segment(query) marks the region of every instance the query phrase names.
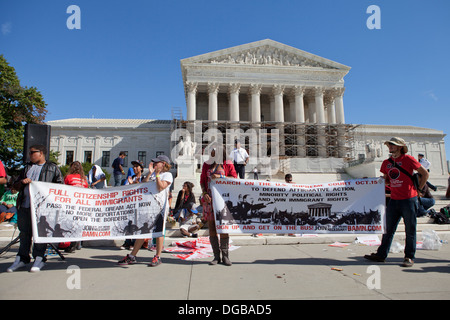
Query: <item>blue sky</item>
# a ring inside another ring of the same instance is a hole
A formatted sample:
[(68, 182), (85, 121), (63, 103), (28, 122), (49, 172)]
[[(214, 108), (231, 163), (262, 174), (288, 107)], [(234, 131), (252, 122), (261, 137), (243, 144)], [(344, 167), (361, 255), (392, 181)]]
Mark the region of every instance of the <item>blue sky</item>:
[[(127, 1), (47, 0), (40, 1), (22, 0), (0, 0), (0, 52), (16, 70), (23, 86), (35, 86), (41, 91), (48, 106), (47, 121), (77, 117), (171, 119), (171, 109), (179, 107), (186, 112), (180, 65), (180, 59), (268, 38), (352, 67), (345, 79), (344, 105), (347, 123), (367, 124), (409, 125), (437, 129), (449, 134), (450, 112), (450, 65), (448, 61), (450, 50), (450, 1), (446, 0), (318, 0), (312, 1), (290, 0), (230, 1), (131, 0)], [(367, 9), (371, 5), (378, 5), (381, 11), (381, 30), (370, 30), (366, 27)], [(71, 4), (81, 8), (81, 30), (68, 30), (66, 22), (70, 15), (65, 12)], [(447, 157), (450, 161), (450, 138), (446, 137)]]

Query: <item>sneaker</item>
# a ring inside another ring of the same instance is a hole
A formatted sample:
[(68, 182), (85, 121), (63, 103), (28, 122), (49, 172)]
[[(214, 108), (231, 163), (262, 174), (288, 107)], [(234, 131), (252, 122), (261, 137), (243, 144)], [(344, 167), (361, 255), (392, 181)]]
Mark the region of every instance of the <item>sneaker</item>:
[(162, 263), (160, 257), (155, 255), (150, 264), (149, 265), (150, 267), (154, 267), (158, 266)]
[(16, 258), (14, 262), (7, 270), (7, 272), (11, 273), (17, 270), (18, 269), (22, 268), (26, 266), (26, 263), (22, 261), (21, 260), (20, 256), (16, 256)]
[(45, 265), (45, 260), (41, 257), (37, 256), (39, 257), (36, 257), (35, 261), (31, 269), (30, 268), (30, 272), (39, 272)]
[(403, 267), (412, 267), (414, 263), (414, 261), (413, 260), (409, 258), (405, 258), (402, 264)]
[(372, 255), (365, 255), (364, 258), (371, 261), (378, 262), (385, 262), (385, 259), (379, 256), (375, 253), (370, 254)]
[(137, 263), (137, 261), (135, 257), (134, 256), (130, 256), (128, 253), (127, 256), (123, 258), (123, 259), (118, 262), (119, 265), (128, 265)]

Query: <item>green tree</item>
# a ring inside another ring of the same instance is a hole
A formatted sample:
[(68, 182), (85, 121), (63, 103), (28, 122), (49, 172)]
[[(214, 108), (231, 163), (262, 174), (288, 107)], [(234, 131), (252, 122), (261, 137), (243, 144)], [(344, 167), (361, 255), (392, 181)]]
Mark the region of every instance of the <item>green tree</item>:
[(43, 124), (47, 113), (46, 104), (41, 93), (34, 87), (22, 87), (14, 68), (10, 66), (4, 56), (0, 54), (0, 158), (6, 167), (13, 171), (21, 165), (23, 156), (24, 128), (26, 123), (35, 124)]

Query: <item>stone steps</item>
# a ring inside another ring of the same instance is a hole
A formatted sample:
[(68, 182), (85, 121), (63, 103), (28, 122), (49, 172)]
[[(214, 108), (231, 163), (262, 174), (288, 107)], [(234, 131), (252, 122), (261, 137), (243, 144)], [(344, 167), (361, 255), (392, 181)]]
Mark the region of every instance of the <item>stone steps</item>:
[[(270, 234), (254, 237), (250, 234), (244, 234), (242, 235), (231, 235), (234, 245), (242, 246), (245, 245), (271, 245), (278, 244), (282, 245), (297, 244), (305, 244), (332, 243), (336, 242), (349, 243), (353, 242), (358, 236), (363, 236), (368, 234), (322, 234), (314, 235), (294, 236)], [(420, 217), (417, 221), (417, 240), (421, 240), (422, 231), (427, 230), (433, 230), (437, 232), (441, 240), (450, 240), (450, 224), (444, 225), (435, 224), (432, 218), (426, 217)], [(172, 224), (167, 222), (166, 227), (165, 243), (169, 246), (171, 242), (193, 239), (191, 238), (183, 238), (180, 232), (178, 223)], [(0, 225), (0, 249), (7, 244), (19, 234), (18, 229), (10, 228), (6, 227), (6, 222)], [(105, 241), (86, 241), (83, 246), (120, 246), (124, 240), (107, 240)], [(436, 203), (433, 208), (437, 211), (450, 203), (450, 199), (445, 199), (445, 193), (438, 191), (435, 196)], [(405, 236), (404, 232), (405, 228), (402, 220), (398, 227), (395, 237), (396, 241), (403, 241)], [(198, 232), (199, 237), (209, 236), (208, 229), (205, 227)]]

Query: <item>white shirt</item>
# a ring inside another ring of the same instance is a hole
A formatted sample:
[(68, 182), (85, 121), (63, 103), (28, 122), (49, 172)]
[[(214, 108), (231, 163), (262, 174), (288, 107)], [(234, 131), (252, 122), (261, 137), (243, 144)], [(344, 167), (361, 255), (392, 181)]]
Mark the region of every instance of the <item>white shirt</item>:
[[(162, 181), (166, 181), (170, 183), (171, 185), (173, 182), (173, 177), (171, 173), (169, 172), (163, 172), (159, 174), (161, 182)], [(156, 173), (154, 172), (150, 175), (149, 181), (155, 181), (156, 179)], [(170, 186), (169, 186), (165, 189), (169, 189)]]
[(236, 149), (234, 149), (230, 154), (230, 159), (234, 162), (238, 163), (239, 164), (244, 164), (246, 159), (250, 157), (249, 156), (245, 149), (241, 147), (242, 148)]
[(426, 170), (430, 169), (431, 165), (430, 161), (429, 161), (425, 158), (423, 158), (419, 160), (419, 162)]

